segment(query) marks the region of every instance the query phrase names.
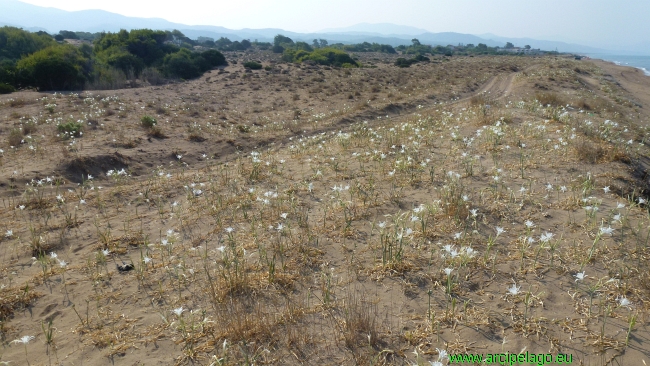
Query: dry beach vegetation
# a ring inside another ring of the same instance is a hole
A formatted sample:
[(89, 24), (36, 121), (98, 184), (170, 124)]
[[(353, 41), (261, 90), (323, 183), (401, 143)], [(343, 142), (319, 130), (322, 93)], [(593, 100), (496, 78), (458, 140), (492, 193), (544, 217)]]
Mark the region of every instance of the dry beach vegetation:
[[(167, 364), (228, 365), (300, 364), (309, 365), (418, 365), (447, 364), (444, 353), (571, 353), (575, 365), (635, 365), (649, 362), (650, 241), (648, 116), (650, 79), (635, 70), (604, 63), (561, 57), (440, 57), (402, 69), (394, 66), (390, 55), (360, 54), (363, 69), (280, 63), (271, 53), (229, 53), (231, 64), (186, 82), (99, 92), (59, 93), (18, 92), (0, 97), (0, 262), (0, 361), (14, 365)], [(242, 61), (257, 60), (267, 68), (254, 71), (243, 69)]]

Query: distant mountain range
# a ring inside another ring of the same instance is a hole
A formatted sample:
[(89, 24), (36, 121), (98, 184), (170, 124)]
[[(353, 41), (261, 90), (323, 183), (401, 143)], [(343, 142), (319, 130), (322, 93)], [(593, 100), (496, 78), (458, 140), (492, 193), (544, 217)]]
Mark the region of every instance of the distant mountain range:
[(423, 44), (438, 45), (476, 44), (483, 43), (491, 47), (503, 46), (510, 41), (516, 46), (530, 45), (533, 49), (556, 50), (560, 52), (607, 53), (607, 50), (555, 41), (538, 40), (526, 38), (510, 38), (491, 35), (487, 37), (452, 32), (432, 33), (419, 28), (388, 23), (371, 24), (363, 23), (343, 28), (324, 29), (314, 33), (298, 33), (275, 28), (234, 30), (218, 26), (193, 26), (170, 22), (160, 18), (145, 18), (129, 17), (101, 10), (66, 11), (58, 9), (33, 5), (14, 0), (0, 0), (0, 26), (7, 25), (18, 27), (31, 31), (41, 30), (54, 34), (62, 30), (92, 32), (115, 32), (121, 29), (139, 29), (144, 28), (164, 30), (178, 29), (193, 40), (200, 36), (215, 38), (226, 37), (234, 41), (245, 39), (263, 41), (272, 41), (275, 35), (282, 34), (295, 40), (311, 43), (313, 39), (325, 39), (330, 43), (349, 43), (374, 42), (395, 46), (411, 44), (411, 39), (416, 38)]

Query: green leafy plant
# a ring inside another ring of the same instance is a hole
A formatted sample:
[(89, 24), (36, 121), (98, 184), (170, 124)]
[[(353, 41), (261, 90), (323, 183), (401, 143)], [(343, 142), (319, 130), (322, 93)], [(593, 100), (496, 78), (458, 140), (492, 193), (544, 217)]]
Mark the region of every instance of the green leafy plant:
[(69, 121), (69, 122), (62, 124), (57, 125), (57, 130), (65, 136), (70, 137), (74, 136), (75, 137), (81, 137), (83, 128), (83, 124), (81, 122)]
[(146, 115), (141, 118), (141, 125), (146, 128), (152, 128), (157, 125), (157, 120), (153, 117), (148, 115)]
[(249, 61), (244, 63), (243, 62), (243, 66), (250, 69), (257, 70), (262, 69), (263, 65), (259, 63), (254, 61)]
[(15, 92), (15, 88), (12, 86), (8, 84), (4, 83), (0, 83), (0, 94), (9, 94), (13, 92)]

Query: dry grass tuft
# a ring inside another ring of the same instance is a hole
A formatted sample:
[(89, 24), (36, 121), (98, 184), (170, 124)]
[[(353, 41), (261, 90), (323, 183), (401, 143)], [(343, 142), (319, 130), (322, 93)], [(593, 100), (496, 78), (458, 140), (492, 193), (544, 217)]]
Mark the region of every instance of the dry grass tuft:
[(578, 157), (581, 161), (586, 162), (592, 164), (598, 163), (605, 155), (607, 150), (599, 143), (593, 142), (587, 139), (583, 139), (582, 141), (577, 143), (575, 147)]
[(7, 139), (8, 146), (12, 146), (16, 147), (20, 146), (21, 142), (23, 139), (23, 134), (21, 130), (19, 129), (12, 129)]
[(147, 134), (147, 136), (160, 139), (165, 139), (169, 137), (165, 134), (165, 133), (161, 127), (156, 125), (148, 129)]
[(369, 346), (374, 348), (381, 344), (378, 327), (378, 313), (377, 305), (368, 300), (357, 288), (356, 290), (349, 291), (347, 296), (344, 300), (342, 311), (344, 320), (343, 329), (343, 335), (346, 347), (352, 349), (361, 348)]
[(539, 92), (535, 94), (535, 99), (545, 106), (549, 105), (554, 107), (558, 107), (566, 105), (567, 103), (565, 98), (554, 92)]
[(16, 311), (25, 309), (37, 299), (43, 296), (43, 295), (35, 291), (27, 284), (23, 287), (6, 287), (0, 289), (0, 332), (2, 335), (1, 339), (5, 340), (7, 322), (13, 315)]

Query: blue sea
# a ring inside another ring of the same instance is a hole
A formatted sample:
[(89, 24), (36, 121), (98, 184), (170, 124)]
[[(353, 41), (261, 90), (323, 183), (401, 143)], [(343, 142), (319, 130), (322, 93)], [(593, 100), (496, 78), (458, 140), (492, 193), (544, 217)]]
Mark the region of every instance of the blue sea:
[(588, 54), (589, 57), (594, 58), (600, 59), (613, 62), (618, 65), (635, 67), (639, 69), (643, 70), (646, 75), (650, 76), (650, 56), (639, 56), (600, 54)]

